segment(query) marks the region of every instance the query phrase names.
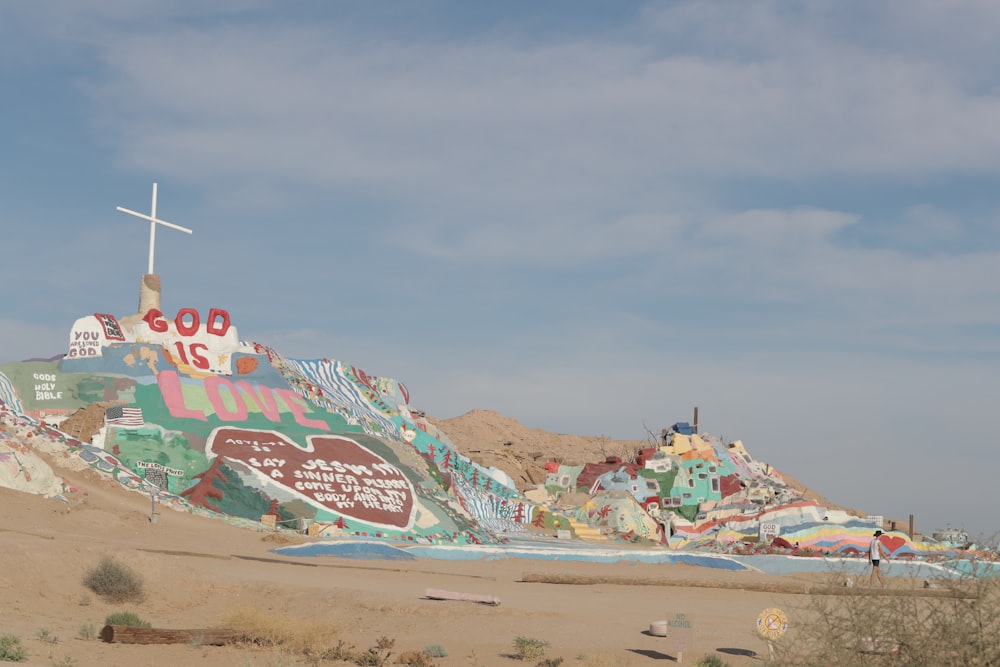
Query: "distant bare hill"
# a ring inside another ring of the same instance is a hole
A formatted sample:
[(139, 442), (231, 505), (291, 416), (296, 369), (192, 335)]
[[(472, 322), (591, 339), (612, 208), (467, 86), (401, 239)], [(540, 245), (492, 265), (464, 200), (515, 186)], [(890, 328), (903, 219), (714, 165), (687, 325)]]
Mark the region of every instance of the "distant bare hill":
[(625, 460), (633, 460), (638, 448), (650, 445), (645, 440), (614, 440), (599, 436), (583, 436), (553, 433), (528, 427), (516, 420), (491, 410), (474, 409), (463, 415), (447, 419), (430, 419), (443, 431), (462, 453), (480, 465), (499, 468), (512, 477), (520, 491), (545, 482), (545, 463), (552, 461), (573, 465), (604, 461), (607, 456), (618, 456)]

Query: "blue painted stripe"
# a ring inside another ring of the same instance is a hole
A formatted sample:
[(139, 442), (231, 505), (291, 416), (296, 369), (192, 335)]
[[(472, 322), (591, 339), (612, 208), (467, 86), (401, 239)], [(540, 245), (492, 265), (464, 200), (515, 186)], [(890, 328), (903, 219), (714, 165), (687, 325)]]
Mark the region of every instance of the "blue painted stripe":
[(0, 372), (0, 401), (12, 411), (18, 414), (24, 414), (24, 409), (20, 399), (14, 388), (13, 384), (9, 378), (4, 374)]

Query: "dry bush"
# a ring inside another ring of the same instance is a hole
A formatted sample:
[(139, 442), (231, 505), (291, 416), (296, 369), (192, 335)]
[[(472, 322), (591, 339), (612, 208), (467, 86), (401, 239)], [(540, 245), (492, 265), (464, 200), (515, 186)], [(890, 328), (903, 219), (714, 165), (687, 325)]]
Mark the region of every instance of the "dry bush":
[(106, 600), (115, 603), (131, 601), (140, 601), (144, 599), (144, 584), (141, 576), (128, 566), (117, 561), (111, 557), (105, 556), (98, 564), (87, 572), (83, 581), (84, 585)]
[(27, 661), (27, 652), (21, 644), (20, 638), (15, 635), (4, 635), (0, 637), (0, 661), (19, 662)]
[(339, 631), (334, 625), (325, 622), (294, 619), (283, 615), (265, 612), (257, 608), (247, 608), (233, 612), (224, 623), (225, 627), (236, 632), (239, 641), (246, 644), (268, 648), (278, 648), (314, 661), (343, 657), (344, 644), (336, 639)]
[(397, 664), (406, 665), (410, 667), (434, 667), (435, 664), (433, 658), (425, 652), (421, 651), (409, 651), (400, 654), (396, 661)]
[(522, 636), (518, 636), (513, 641), (516, 657), (521, 660), (526, 660), (538, 658), (542, 658), (550, 645), (548, 641)]
[(577, 659), (583, 659), (584, 667), (623, 667), (621, 661), (615, 656), (603, 653), (590, 656), (583, 656)]
[(616, 457), (625, 463), (636, 463), (638, 456), (638, 451), (634, 445), (628, 442), (621, 442), (609, 440), (602, 435), (598, 447), (601, 456), (606, 460), (611, 457)]
[(986, 576), (937, 581), (937, 588), (930, 591), (889, 589), (852, 588), (847, 595), (811, 595), (804, 606), (790, 614), (789, 634), (775, 645), (774, 667), (899, 667), (967, 667), (1000, 665), (1000, 581)]
[(353, 661), (358, 665), (362, 667), (381, 667), (387, 664), (392, 654), (391, 650), (394, 646), (396, 640), (383, 636), (379, 638), (374, 646), (370, 647), (364, 652), (353, 656)]

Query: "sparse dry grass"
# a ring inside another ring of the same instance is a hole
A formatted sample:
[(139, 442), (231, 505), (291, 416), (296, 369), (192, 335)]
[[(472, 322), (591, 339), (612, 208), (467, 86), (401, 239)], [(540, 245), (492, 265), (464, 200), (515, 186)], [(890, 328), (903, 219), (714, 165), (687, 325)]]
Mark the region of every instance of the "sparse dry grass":
[(582, 660), (584, 667), (631, 667), (632, 662), (613, 655), (601, 653), (590, 656), (583, 656), (577, 660)]
[(434, 662), (433, 657), (422, 651), (409, 651), (401, 654), (395, 661), (398, 664), (410, 667), (434, 667)]
[(307, 621), (278, 614), (269, 613), (257, 608), (243, 608), (232, 613), (224, 622), (224, 627), (238, 633), (238, 641), (244, 644), (268, 648), (277, 648), (316, 661), (342, 656), (338, 655), (343, 649), (344, 643), (338, 639), (339, 631), (337, 627), (327, 622), (319, 621)]
[(802, 667), (873, 667), (906, 665), (910, 667), (968, 667), (1000, 664), (1000, 582), (994, 578), (971, 578), (939, 581), (944, 595), (897, 595), (898, 591), (849, 587), (843, 595), (814, 594), (808, 597), (799, 609), (792, 609), (788, 639), (775, 643), (776, 659), (771, 663), (777, 667), (791, 666)]

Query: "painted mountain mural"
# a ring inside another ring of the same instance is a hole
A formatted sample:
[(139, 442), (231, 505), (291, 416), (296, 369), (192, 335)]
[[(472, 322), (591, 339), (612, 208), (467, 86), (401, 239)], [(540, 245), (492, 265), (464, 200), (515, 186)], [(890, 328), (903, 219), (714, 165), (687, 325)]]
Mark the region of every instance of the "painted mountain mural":
[(66, 352), (55, 357), (0, 364), (0, 485), (57, 496), (59, 481), (32, 450), (47, 443), (151, 498), (153, 519), (159, 505), (234, 522), (294, 529), (318, 538), (363, 537), (431, 545), (502, 544), (529, 532), (601, 542), (620, 541), (684, 550), (708, 550), (735, 553), (837, 554), (862, 558), (874, 528), (886, 529), (883, 541), (895, 558), (952, 558), (966, 540), (942, 542), (908, 533), (880, 517), (831, 507), (805, 498), (769, 466), (753, 459), (740, 441), (725, 441), (678, 422), (628, 461), (615, 456), (577, 466), (550, 460), (536, 487), (520, 491), (508, 472), (472, 462), (435, 424), (410, 407), (408, 389), (397, 380), (370, 375), (346, 362), (330, 359), (289, 359), (261, 343), (241, 341), (227, 310), (182, 308), (171, 317), (160, 311), (157, 276), (144, 275), (138, 314), (120, 317), (100, 312), (77, 319), (71, 329)]
[(155, 308), (121, 319), (103, 312), (77, 319), (71, 330), (67, 354), (51, 359), (0, 364), (0, 399), (14, 413), (31, 416), (52, 433), (63, 434), (89, 464), (115, 476), (122, 484), (151, 493), (153, 502), (289, 527), (324, 526), (327, 535), (373, 536), (428, 543), (495, 541), (495, 533), (529, 520), (532, 508), (506, 481), (501, 471), (482, 468), (461, 456), (443, 433), (409, 408), (406, 386), (392, 379), (372, 376), (349, 364), (331, 359), (292, 360), (261, 344), (241, 341), (227, 311), (216, 308), (205, 314), (186, 307), (171, 318)]

